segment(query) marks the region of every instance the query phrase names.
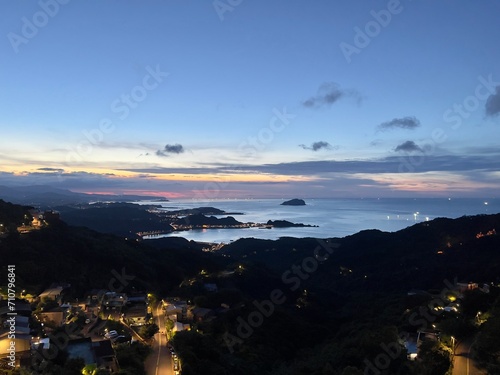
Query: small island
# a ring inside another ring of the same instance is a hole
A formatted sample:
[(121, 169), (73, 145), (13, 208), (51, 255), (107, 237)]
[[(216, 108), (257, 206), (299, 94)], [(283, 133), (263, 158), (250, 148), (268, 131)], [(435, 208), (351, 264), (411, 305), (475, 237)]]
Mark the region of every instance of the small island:
[(303, 199), (299, 199), (295, 198), (281, 203), (281, 205), (298, 206), (302, 206), (306, 205), (305, 201)]

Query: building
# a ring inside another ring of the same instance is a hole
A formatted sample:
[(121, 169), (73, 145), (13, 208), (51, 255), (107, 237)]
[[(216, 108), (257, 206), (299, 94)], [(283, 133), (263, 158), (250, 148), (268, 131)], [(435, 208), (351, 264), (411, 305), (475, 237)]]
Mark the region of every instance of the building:
[(91, 305), (93, 305), (100, 304), (104, 296), (107, 292), (107, 290), (103, 289), (93, 289), (88, 292), (85, 295), (86, 304)]
[(104, 340), (92, 342), (92, 347), (94, 352), (94, 356), (96, 361), (97, 367), (109, 370), (112, 372), (117, 372), (119, 368), (116, 356), (111, 344), (110, 340)]
[(187, 302), (185, 301), (178, 301), (174, 303), (167, 303), (165, 307), (165, 313), (168, 319), (169, 319), (175, 322), (176, 321), (184, 321), (188, 319), (188, 315)]
[(458, 291), (462, 293), (468, 290), (472, 290), (480, 288), (479, 287), (478, 283), (469, 282), (467, 283), (457, 282), (456, 284)]
[(130, 325), (140, 326), (147, 324), (149, 317), (147, 310), (147, 304), (136, 304), (128, 307), (125, 311), (123, 317), (126, 322)]
[(56, 301), (59, 301), (62, 295), (64, 288), (63, 286), (55, 286), (57, 287), (52, 287), (45, 290), (39, 295), (39, 299), (43, 301), (44, 299), (48, 299)]
[(29, 210), (29, 212), (33, 219), (31, 225), (34, 227), (41, 227), (43, 224), (43, 216), (39, 210), (33, 209), (31, 210)]
[(128, 301), (128, 297), (125, 293), (107, 292), (106, 292), (102, 298), (102, 308), (105, 309), (113, 308), (117, 308), (121, 309), (122, 308), (126, 305)]
[(55, 307), (55, 308), (37, 313), (36, 315), (39, 322), (57, 327), (61, 326), (66, 323), (66, 319), (68, 315), (68, 309), (61, 307)]
[(123, 313), (123, 310), (128, 300), (126, 293), (106, 292), (102, 298), (101, 307), (100, 311), (104, 314), (105, 318), (119, 320)]
[(147, 302), (147, 294), (143, 293), (133, 293), (128, 295), (128, 302), (131, 303), (135, 304), (137, 303), (146, 304)]
[(190, 324), (184, 324), (179, 322), (175, 322), (172, 331), (174, 332), (178, 332), (186, 330), (190, 330), (191, 329)]
[(212, 309), (204, 308), (195, 308), (191, 310), (192, 318), (195, 322), (204, 322), (212, 319), (215, 317), (215, 313)]

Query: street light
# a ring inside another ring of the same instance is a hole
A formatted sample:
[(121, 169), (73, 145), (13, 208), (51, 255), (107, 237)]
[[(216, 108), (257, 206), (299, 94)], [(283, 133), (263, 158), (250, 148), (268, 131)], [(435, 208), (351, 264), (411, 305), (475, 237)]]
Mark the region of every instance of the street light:
[(452, 350), (454, 356), (455, 350), (455, 341), (456, 341), (454, 336), (451, 336), (452, 344)]

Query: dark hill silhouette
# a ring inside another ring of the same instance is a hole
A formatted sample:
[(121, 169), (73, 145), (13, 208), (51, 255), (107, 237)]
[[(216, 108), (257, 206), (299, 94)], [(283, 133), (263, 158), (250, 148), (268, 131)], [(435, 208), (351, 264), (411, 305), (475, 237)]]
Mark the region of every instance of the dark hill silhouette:
[[(420, 223), (394, 233), (383, 232), (378, 230), (366, 230), (347, 237), (329, 239), (329, 243), (336, 243), (340, 246), (315, 274), (314, 279), (305, 283), (322, 283), (333, 286), (338, 280), (346, 281), (338, 272), (340, 266), (354, 270), (348, 279), (359, 285), (402, 292), (410, 288), (429, 288), (441, 284), (445, 278), (452, 280), (456, 277), (462, 280), (495, 281), (499, 278), (496, 271), (500, 265), (500, 252), (494, 249), (500, 249), (500, 237), (496, 235), (476, 238), (479, 233), (484, 233), (500, 227), (500, 214), (492, 215), (466, 216), (456, 219), (439, 218), (428, 222)], [(221, 251), (237, 260), (249, 260), (263, 263), (277, 272), (284, 272), (294, 264), (299, 264), (314, 253), (314, 249), (321, 245), (316, 239), (310, 238), (299, 239), (293, 238), (282, 238), (278, 240), (241, 239), (224, 246)]]
[(140, 205), (128, 203), (111, 203), (105, 204), (76, 206), (67, 206), (57, 207), (61, 215), (61, 219), (71, 225), (86, 227), (100, 232), (113, 234), (125, 237), (136, 237), (136, 233), (141, 232), (145, 232), (156, 231), (164, 233), (168, 233), (174, 231), (168, 222), (164, 221), (157, 215), (147, 211), (148, 207)]
[(99, 233), (85, 228), (71, 227), (62, 222), (42, 229), (18, 236), (10, 236), (0, 241), (0, 256), (2, 263), (0, 275), (6, 279), (6, 264), (16, 264), (17, 284), (36, 292), (40, 292), (54, 282), (70, 283), (77, 298), (90, 289), (97, 288), (108, 288), (112, 279), (123, 272), (133, 277), (124, 289), (167, 291), (180, 283), (184, 278), (197, 273), (203, 268), (210, 267), (219, 260), (202, 252), (199, 246), (186, 246), (180, 248), (164, 242), (160, 249), (135, 240), (127, 240), (111, 235)]
[(80, 193), (45, 185), (33, 185), (31, 186), (18, 186), (14, 187), (0, 186), (0, 198), (18, 204), (23, 204), (37, 206), (43, 209), (52, 208), (59, 205), (66, 205), (84, 203), (88, 203), (98, 201), (136, 201), (140, 200), (163, 201), (168, 201), (167, 199), (154, 196), (97, 194), (92, 194)]
[(201, 227), (205, 225), (230, 226), (235, 226), (243, 224), (230, 216), (223, 218), (218, 218), (214, 216), (206, 216), (200, 213), (200, 214), (189, 215), (183, 218), (176, 219), (172, 224), (179, 225), (189, 225), (195, 227)]

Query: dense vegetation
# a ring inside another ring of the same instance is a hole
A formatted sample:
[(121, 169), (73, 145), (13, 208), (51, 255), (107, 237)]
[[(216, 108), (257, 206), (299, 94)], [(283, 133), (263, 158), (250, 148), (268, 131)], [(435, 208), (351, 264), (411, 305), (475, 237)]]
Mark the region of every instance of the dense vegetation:
[[(220, 252), (244, 268), (230, 278), (215, 277), (206, 280), (218, 283), (220, 290), (215, 294), (205, 293), (195, 284), (191, 289), (197, 306), (214, 308), (223, 300), (230, 300), (220, 294), (236, 290), (241, 294), (232, 293), (230, 306), (236, 306), (213, 321), (198, 325), (209, 339), (196, 333), (184, 333), (177, 340), (180, 356), (191, 365), (188, 374), (200, 373), (193, 359), (203, 360), (203, 374), (220, 374), (220, 365), (230, 374), (360, 374), (367, 373), (394, 374), (446, 374), (451, 362), (450, 336), (464, 338), (475, 334), (478, 328), (472, 324), (479, 308), (486, 312), (499, 295), (498, 288), (492, 286), (489, 294), (477, 290), (466, 294), (460, 301), (463, 305), (461, 314), (434, 312), (429, 320), (418, 314), (430, 304), (446, 304), (450, 286), (458, 280), (497, 285), (500, 280), (497, 270), (500, 265), (500, 239), (493, 230), (499, 227), (500, 215), (461, 217), (455, 220), (441, 219), (419, 224), (396, 233), (366, 231), (341, 239), (330, 239), (326, 242), (310, 239), (283, 238), (277, 241), (242, 239), (224, 247)], [(443, 343), (427, 342), (422, 348), (419, 362), (409, 362), (401, 345), (401, 332), (411, 335), (422, 329), (432, 329), (432, 323), (441, 331)], [(283, 303), (273, 304), (272, 313), (260, 320), (257, 314), (276, 288), (283, 293)], [(399, 353), (384, 366), (373, 367), (379, 357), (392, 348)], [(491, 332), (480, 335), (486, 343), (497, 337), (493, 320)], [(323, 257), (324, 261), (313, 262), (315, 251)], [(498, 360), (494, 351), (484, 361)], [(408, 291), (429, 290), (410, 296)], [(328, 259), (324, 259), (327, 249), (331, 249)]]
[(0, 199), (0, 234), (7, 231), (15, 232), (17, 227), (24, 224), (31, 222), (32, 218), (29, 212), (30, 207), (25, 206), (21, 206), (6, 202)]
[[(12, 235), (0, 241), (0, 257), (2, 261), (0, 270), (1, 280), (6, 280), (6, 268), (8, 264), (15, 264), (17, 282), (32, 293), (39, 293), (53, 283), (70, 283), (75, 297), (82, 297), (84, 293), (93, 288), (110, 288), (110, 286), (128, 291), (132, 289), (145, 291), (152, 290), (162, 293), (168, 291), (187, 277), (198, 272), (202, 267), (210, 267), (219, 260), (192, 248), (158, 249), (133, 240), (127, 240), (111, 235), (103, 234), (84, 228), (70, 227), (61, 222), (46, 228), (21, 235)], [(125, 278), (125, 285), (118, 285), (120, 277)]]

